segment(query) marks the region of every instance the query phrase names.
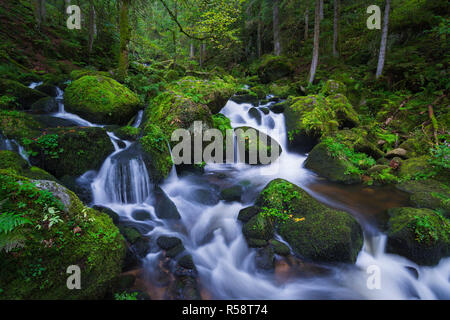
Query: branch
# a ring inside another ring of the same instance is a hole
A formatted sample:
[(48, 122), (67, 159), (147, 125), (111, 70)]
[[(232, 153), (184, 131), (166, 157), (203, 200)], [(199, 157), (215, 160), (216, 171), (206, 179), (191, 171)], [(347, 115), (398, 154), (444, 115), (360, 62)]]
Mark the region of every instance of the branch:
[(200, 38), (187, 33), (179, 22), (177, 18), (167, 5), (164, 0), (159, 0), (165, 8), (168, 13), (172, 19), (178, 26), (181, 33), (185, 34), (189, 38), (201, 41), (208, 39), (208, 37), (206, 37)]

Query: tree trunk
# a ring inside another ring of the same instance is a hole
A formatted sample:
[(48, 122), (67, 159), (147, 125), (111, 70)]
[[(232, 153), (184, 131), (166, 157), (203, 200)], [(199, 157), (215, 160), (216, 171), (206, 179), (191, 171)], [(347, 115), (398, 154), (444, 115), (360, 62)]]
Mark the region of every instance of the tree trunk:
[(41, 24), (45, 22), (46, 15), (45, 0), (34, 0), (35, 12), (35, 16), (38, 29), (40, 29), (41, 25)]
[(259, 59), (262, 55), (262, 22), (260, 17), (258, 18), (257, 33), (257, 51), (258, 57)]
[(123, 82), (127, 76), (129, 62), (128, 58), (129, 52), (130, 30), (129, 23), (129, 8), (131, 0), (121, 0), (120, 17), (120, 45), (119, 60), (118, 77), (119, 81)]
[(338, 34), (339, 10), (339, 2), (338, 0), (334, 0), (334, 23), (333, 30), (334, 28), (333, 41), (333, 55), (334, 57), (338, 57), (339, 55), (338, 48), (337, 50), (338, 38)]
[(320, 0), (320, 20), (323, 20), (324, 18), (324, 1), (322, 0)]
[(95, 24), (95, 10), (93, 0), (89, 0), (89, 34), (88, 47), (88, 51), (89, 55), (91, 54), (93, 47), (94, 40), (95, 36), (96, 29)]
[(312, 61), (310, 73), (309, 83), (313, 83), (318, 63), (319, 53), (320, 28), (320, 4), (321, 0), (316, 0), (315, 7), (315, 13), (314, 34), (314, 44)]
[(273, 23), (274, 43), (274, 54), (278, 56), (279, 55), (281, 54), (281, 48), (279, 30), (279, 0), (274, 0), (273, 3)]
[(385, 14), (383, 24), (383, 28), (381, 41), (380, 48), (378, 63), (376, 75), (377, 80), (380, 76), (381, 76), (383, 71), (385, 60), (386, 49), (388, 33), (389, 18), (390, 6), (390, 0), (386, 0)]
[(305, 42), (308, 38), (309, 30), (309, 8), (307, 8), (305, 12), (305, 29), (304, 36)]
[(194, 44), (192, 41), (190, 44), (190, 59), (194, 59), (195, 57), (195, 49)]

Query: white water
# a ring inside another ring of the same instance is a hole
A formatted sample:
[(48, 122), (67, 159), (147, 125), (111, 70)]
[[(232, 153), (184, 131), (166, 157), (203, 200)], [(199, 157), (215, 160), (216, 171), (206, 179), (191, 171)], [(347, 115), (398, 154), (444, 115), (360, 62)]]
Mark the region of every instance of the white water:
[[(365, 243), (355, 265), (322, 266), (329, 273), (310, 277), (297, 276), (286, 281), (273, 274), (261, 272), (256, 268), (254, 260), (256, 250), (248, 248), (241, 231), (242, 227), (237, 218), (240, 209), (252, 204), (258, 191), (274, 178), (284, 178), (302, 187), (316, 197), (321, 198), (309, 190), (308, 184), (316, 179), (315, 175), (302, 167), (305, 157), (287, 151), (287, 139), (283, 115), (271, 113), (262, 116), (261, 125), (247, 115), (250, 105), (240, 105), (230, 101), (221, 112), (232, 120), (233, 127), (245, 125), (252, 126), (276, 139), (284, 150), (275, 164), (262, 168), (241, 164), (207, 165), (205, 175), (178, 178), (174, 167), (170, 178), (161, 186), (179, 209), (183, 230), (157, 218), (149, 200), (152, 189), (146, 169), (138, 155), (129, 157), (129, 161), (121, 161), (121, 155), (131, 150), (132, 144), (123, 140), (126, 148), (119, 148), (120, 139), (108, 132), (116, 150), (107, 158), (92, 183), (94, 203), (107, 206), (119, 213), (122, 217), (133, 221), (132, 212), (136, 210), (147, 210), (153, 219), (145, 223), (154, 228), (147, 234), (154, 239), (161, 235), (171, 235), (181, 238), (187, 251), (191, 254), (197, 267), (202, 285), (217, 299), (450, 299), (450, 259), (444, 259), (436, 267), (420, 267), (400, 256), (385, 253), (386, 238), (383, 234), (366, 235)], [(224, 173), (233, 184), (246, 181), (252, 186), (244, 196), (243, 203), (226, 203), (222, 201), (215, 205), (208, 205), (192, 200), (197, 190), (210, 190), (208, 178), (220, 172)], [(366, 285), (368, 277), (367, 268), (372, 265), (379, 266), (381, 273), (381, 289), (369, 290)], [(160, 254), (153, 250), (145, 259), (147, 271), (151, 274), (159, 261)], [(406, 267), (414, 267), (419, 273), (418, 280)], [(54, 116), (66, 117), (63, 109)], [(339, 205), (330, 200), (329, 204)], [(134, 124), (141, 125), (139, 120)]]

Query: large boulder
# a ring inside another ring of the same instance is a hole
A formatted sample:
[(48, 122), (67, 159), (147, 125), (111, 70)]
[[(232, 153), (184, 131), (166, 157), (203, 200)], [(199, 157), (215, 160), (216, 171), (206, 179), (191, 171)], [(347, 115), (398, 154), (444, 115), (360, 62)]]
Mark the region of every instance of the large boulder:
[(40, 180), (47, 180), (56, 181), (56, 178), (44, 170), (38, 167), (30, 166), (28, 162), (24, 159), (17, 153), (13, 151), (4, 150), (0, 150), (0, 169), (9, 169), (22, 176), (33, 179)]
[(363, 243), (362, 228), (355, 219), (347, 213), (329, 208), (314, 199), (299, 187), (285, 180), (277, 179), (269, 183), (260, 194), (255, 204), (257, 213), (244, 225), (243, 232), (249, 242), (253, 239), (269, 241), (277, 231), (289, 244), (296, 254), (314, 262), (345, 262), (354, 263)]
[(308, 152), (321, 137), (335, 132), (339, 129), (346, 128), (353, 128), (359, 124), (358, 116), (346, 97), (341, 94), (337, 94), (325, 98), (319, 95), (313, 95), (293, 98), (289, 98), (284, 107), (286, 126), (288, 132), (290, 145), (299, 151)]
[(397, 188), (405, 192), (410, 193), (410, 200), (417, 208), (426, 208), (435, 210), (441, 213), (448, 218), (450, 218), (450, 187), (449, 187), (443, 183), (433, 179), (429, 179), (425, 180), (410, 180), (402, 182), (397, 185)]
[(0, 96), (7, 96), (14, 97), (19, 105), (19, 109), (24, 109), (26, 110), (30, 108), (32, 104), (42, 98), (47, 97), (47, 95), (37, 90), (32, 89), (25, 86), (20, 83), (13, 80), (0, 79)]
[(140, 102), (138, 96), (130, 90), (113, 79), (108, 77), (100, 76), (84, 76), (74, 81), (67, 87), (64, 97), (66, 110), (76, 114), (92, 122), (102, 124), (126, 124), (138, 111)]
[(318, 174), (334, 182), (338, 182), (348, 184), (353, 184), (361, 182), (361, 174), (358, 168), (347, 159), (344, 155), (336, 153), (331, 149), (329, 143), (323, 142), (314, 147), (312, 151), (309, 154), (304, 164), (305, 167), (312, 170)]
[(412, 178), (417, 175), (425, 172), (429, 169), (430, 165), (428, 161), (429, 160), (429, 156), (419, 156), (421, 157), (412, 158), (402, 161), (399, 171), (399, 175), (400, 177), (405, 179)]
[[(114, 279), (120, 274), (125, 251), (124, 239), (107, 215), (84, 206), (72, 192), (52, 181), (40, 180), (30, 180), (6, 170), (0, 170), (0, 198), (7, 200), (2, 203), (2, 208), (8, 211), (8, 216), (2, 214), (2, 218), (16, 221), (15, 226), (8, 234), (0, 233), (1, 244), (0, 251), (0, 281), (3, 290), (0, 294), (1, 299), (102, 299)], [(68, 277), (74, 272), (69, 266), (80, 267), (82, 290), (70, 290), (67, 286)]]
[[(282, 152), (282, 149), (280, 145), (275, 139), (256, 129), (251, 127), (237, 127), (235, 130), (239, 150), (243, 149), (244, 153), (239, 154), (241, 162), (254, 165), (269, 164), (276, 160)], [(265, 157), (268, 159), (262, 159), (261, 154)], [(270, 157), (270, 163), (267, 163)]]
[(71, 128), (53, 128), (32, 139), (24, 139), (22, 142), (27, 151), (31, 154), (30, 161), (34, 164), (53, 174), (58, 178), (65, 175), (74, 176), (79, 176), (89, 170), (99, 169), (105, 158), (115, 150), (104, 128), (94, 127), (73, 127)]
[(23, 112), (18, 111), (14, 111), (0, 110), (0, 134), (4, 135), (7, 139), (15, 139), (18, 143), (22, 143), (22, 139), (26, 138), (30, 139), (40, 134), (40, 131), (43, 129), (44, 125), (33, 116)]
[(406, 257), (420, 265), (436, 265), (442, 258), (450, 255), (450, 224), (449, 220), (429, 209), (405, 208), (395, 208), (389, 210), (390, 218), (388, 224), (388, 240), (387, 247), (388, 251), (399, 254)]

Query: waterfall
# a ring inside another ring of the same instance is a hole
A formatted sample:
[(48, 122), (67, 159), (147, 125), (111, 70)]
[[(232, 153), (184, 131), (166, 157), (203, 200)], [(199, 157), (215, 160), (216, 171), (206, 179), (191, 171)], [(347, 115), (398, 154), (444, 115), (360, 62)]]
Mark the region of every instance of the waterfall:
[(16, 152), (25, 160), (30, 164), (29, 160), (28, 155), (24, 148), (18, 143), (13, 139), (8, 139), (5, 137), (0, 133), (0, 150), (7, 150)]

